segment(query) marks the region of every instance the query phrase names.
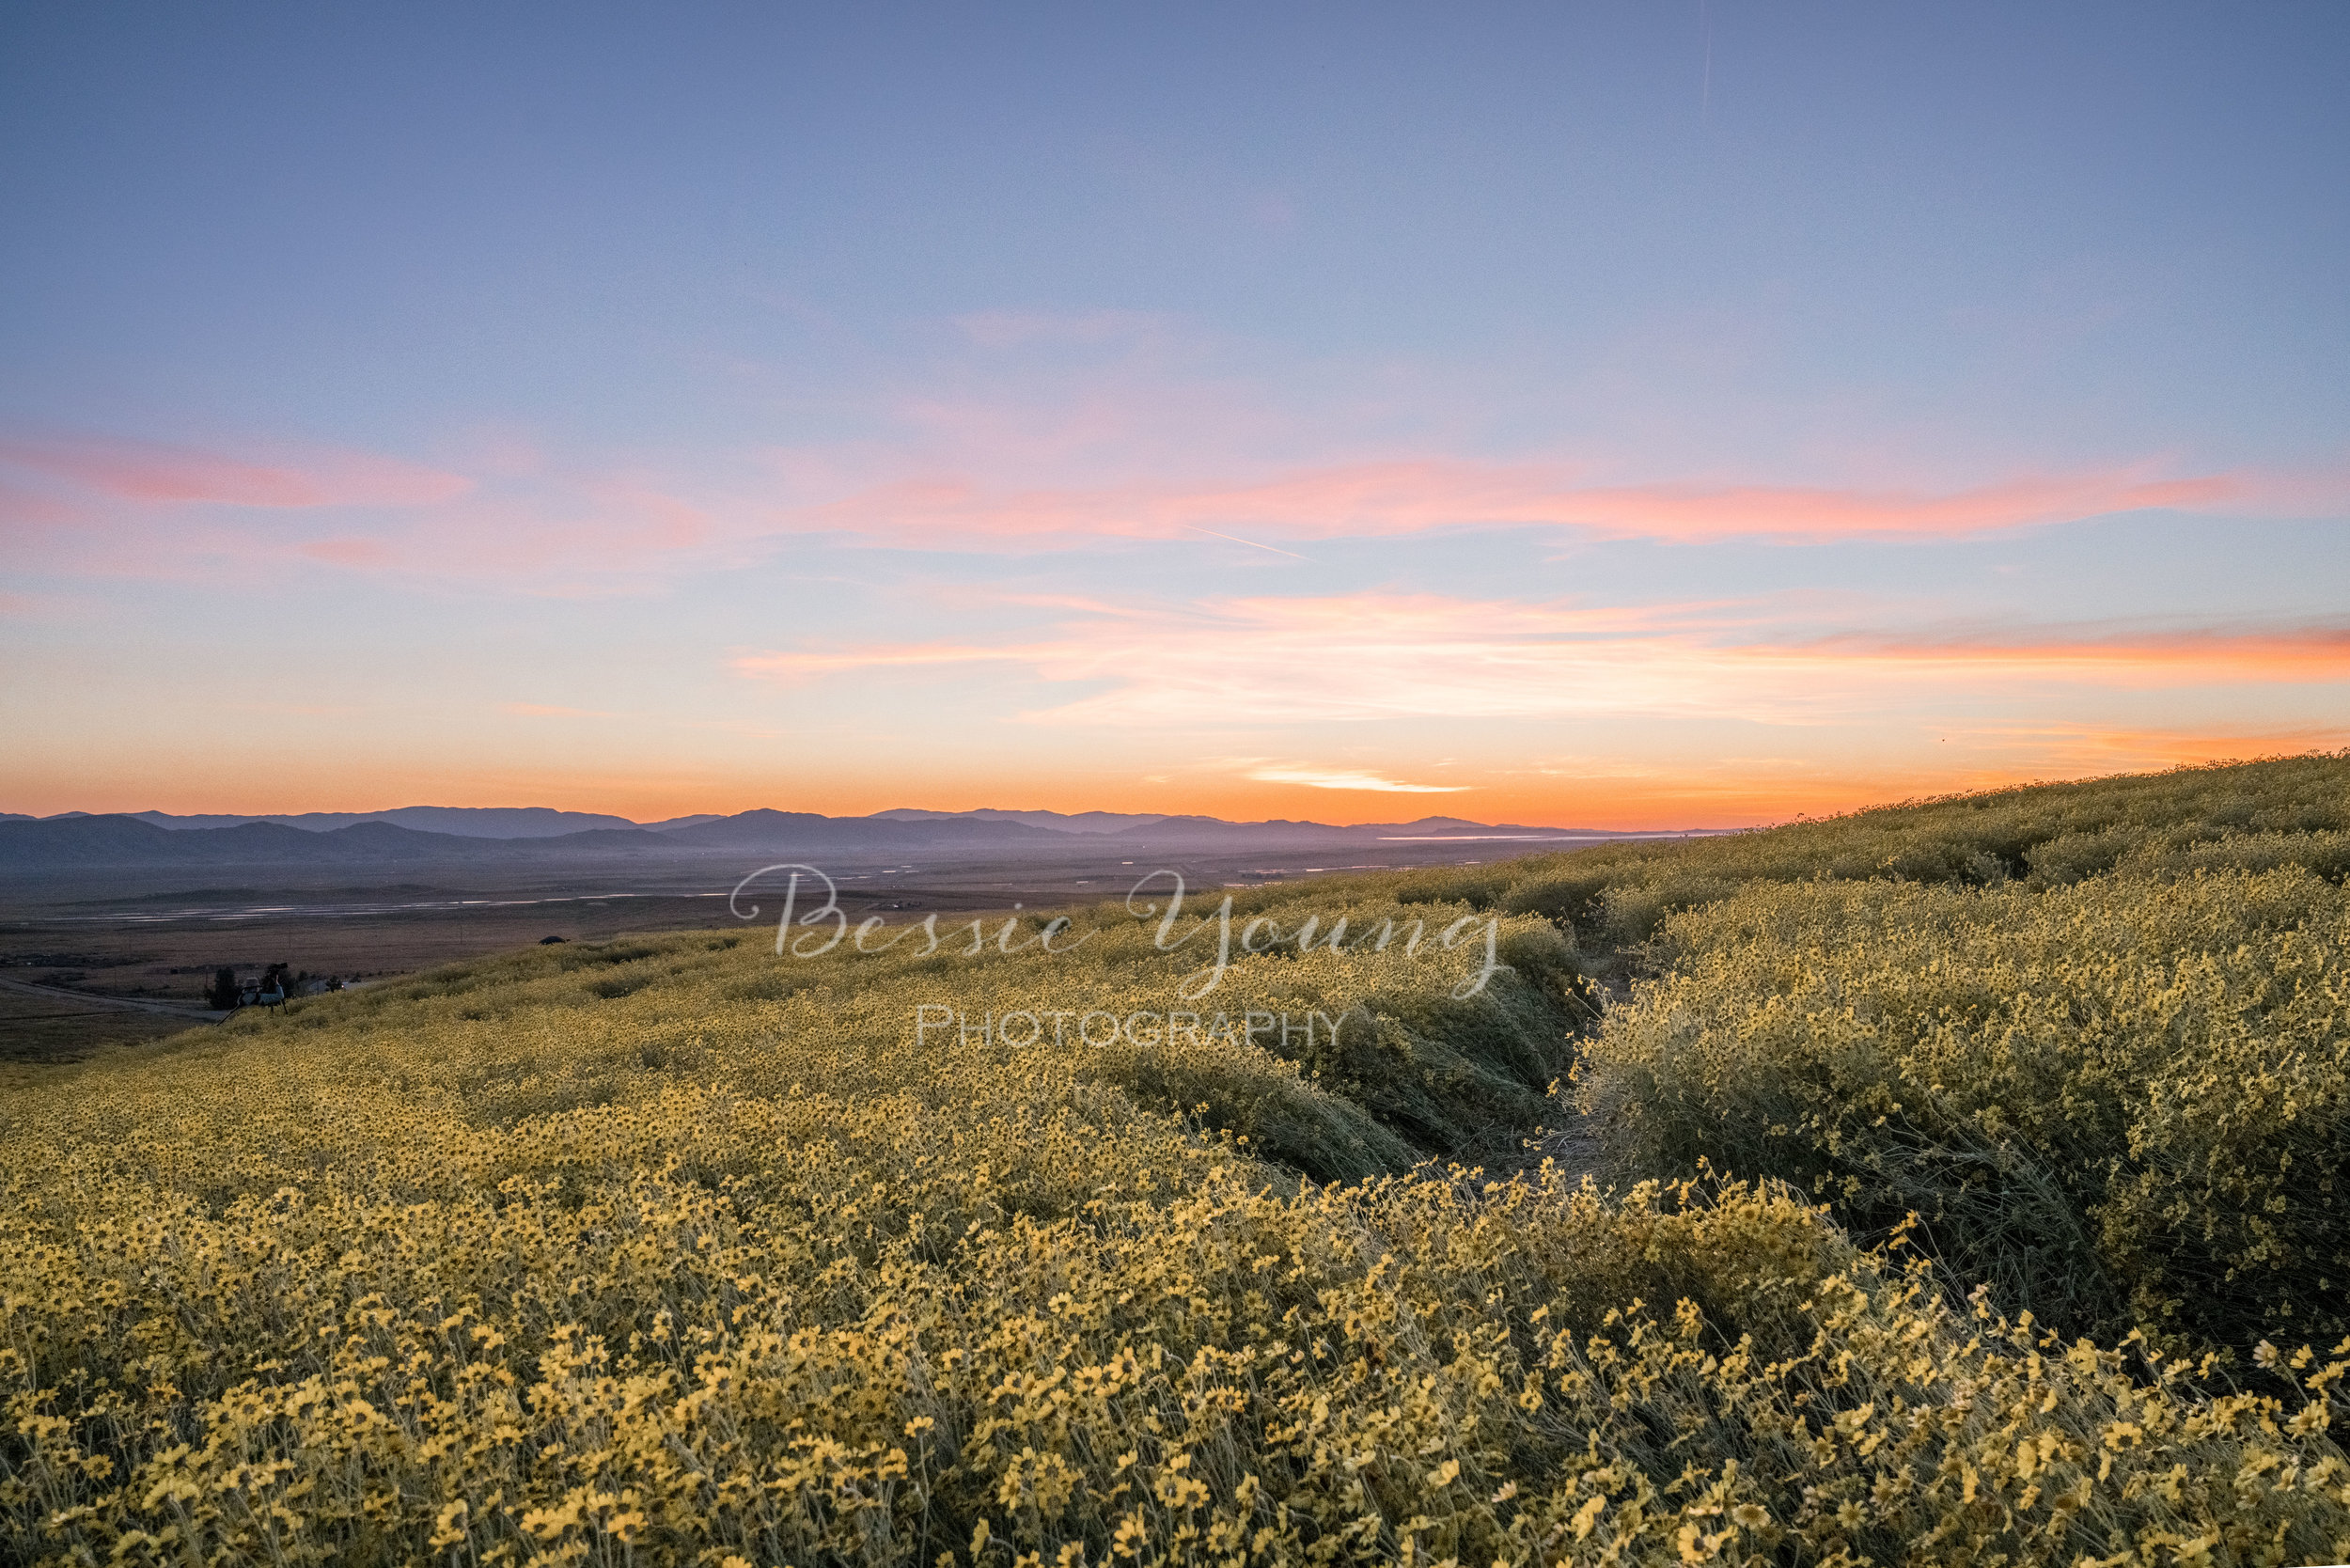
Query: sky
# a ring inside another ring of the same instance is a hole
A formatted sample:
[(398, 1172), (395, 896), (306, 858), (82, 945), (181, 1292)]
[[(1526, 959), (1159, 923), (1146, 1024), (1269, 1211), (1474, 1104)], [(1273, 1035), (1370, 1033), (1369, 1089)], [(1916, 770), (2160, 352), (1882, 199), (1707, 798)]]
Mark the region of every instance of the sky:
[(2340, 4), (1192, 6), (0, 4), (0, 809), (265, 812), (538, 804), (650, 818), (737, 809), (1089, 808), (1384, 823), (1436, 814), (1579, 827), (1733, 826), (1963, 789), (2350, 745), (2350, 16)]

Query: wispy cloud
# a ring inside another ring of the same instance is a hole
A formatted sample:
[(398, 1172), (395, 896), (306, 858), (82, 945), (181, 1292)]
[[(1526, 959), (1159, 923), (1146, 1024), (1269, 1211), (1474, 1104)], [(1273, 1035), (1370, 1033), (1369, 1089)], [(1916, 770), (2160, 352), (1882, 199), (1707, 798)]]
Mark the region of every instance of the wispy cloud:
[(2135, 470), (2024, 478), (1948, 493), (1762, 485), (1592, 485), (1561, 469), (1443, 462), (1369, 463), (1300, 471), (1257, 482), (1004, 491), (953, 478), (907, 479), (788, 514), (786, 525), (865, 536), (877, 541), (929, 548), (1062, 547), (1086, 539), (1150, 540), (1231, 530), (1286, 540), (1398, 536), (1446, 528), (1541, 525), (1601, 537), (1697, 541), (1742, 537), (1807, 543), (1838, 540), (1963, 537), (2145, 509), (2207, 510), (2265, 500), (2275, 488), (2243, 475), (2160, 478)]
[[(904, 445), (846, 443), (827, 454), (744, 453), (684, 479), (665, 458), (588, 470), (530, 452), (524, 471), (472, 477), (385, 456), (279, 444), (233, 452), (87, 435), (0, 438), (0, 520), (22, 543), (18, 566), (86, 576), (227, 580), (261, 557), (472, 592), (587, 597), (654, 593), (691, 574), (744, 568), (810, 541), (913, 552), (1099, 555), (1110, 562), (1140, 546), (1175, 544), (1306, 562), (1308, 541), (1392, 539), (1478, 527), (1545, 529), (1566, 538), (1640, 538), (1685, 543), (1738, 539), (1797, 543), (1967, 537), (2147, 508), (2312, 513), (2350, 498), (2350, 476), (2167, 475), (2148, 466), (2024, 477), (1954, 490), (1684, 483), (1606, 484), (1568, 464), (1502, 464), (1447, 460), (1364, 463), (1292, 469), (1264, 478), (1026, 486), (965, 477), (871, 478), (932, 461), (924, 421), (944, 421), (946, 451), (995, 450), (1005, 473), (1065, 477), (1083, 468), (1091, 445), (1130, 419), (1078, 401), (1061, 424), (995, 431), (996, 409), (950, 403), (895, 410)], [(1066, 319), (998, 313), (965, 320), (965, 330), (1005, 344), (1149, 333), (1152, 321), (1108, 312)], [(1007, 657), (977, 649), (956, 657)]]
[(194, 448), (93, 436), (0, 440), (0, 463), (118, 500), (160, 505), (216, 505), (280, 509), (427, 506), (469, 491), (473, 482), (463, 477), (373, 454), (338, 450), (299, 450), (265, 462)]
[(340, 537), (308, 541), (295, 546), (296, 553), (310, 559), (332, 565), (352, 568), (372, 568), (392, 566), (398, 560), (395, 552), (382, 541), (363, 538)]
[(1369, 771), (1343, 769), (1322, 769), (1294, 765), (1268, 765), (1251, 769), (1245, 776), (1259, 782), (1292, 784), (1325, 790), (1415, 793), (1464, 792), (1474, 787), (1464, 785), (1439, 785), (1397, 781)]
[(1039, 345), (1085, 346), (1166, 336), (1171, 324), (1167, 317), (1151, 313), (1105, 309), (1073, 312), (1000, 309), (970, 313), (954, 318), (954, 322), (975, 345), (982, 349), (1002, 350)]
[(2340, 625), (2146, 629), (2063, 626), (1964, 633), (1796, 633), (1752, 607), (1698, 604), (1616, 608), (1390, 593), (1230, 599), (1143, 616), (1074, 619), (1045, 636), (1005, 642), (905, 643), (744, 653), (734, 663), (744, 674), (797, 682), (866, 671), (1010, 666), (1036, 682), (1086, 683), (1088, 694), (1031, 711), (1039, 723), (1198, 728), (1424, 717), (1493, 718), (1637, 713), (1812, 723), (1935, 688), (1965, 694), (1988, 685), (2168, 687), (2350, 681), (2350, 629)]
[(519, 716), (610, 718), (623, 716), (611, 712), (558, 705), (521, 702), (509, 702), (500, 705), (499, 712)]
[(1970, 727), (1958, 730), (1957, 737), (1977, 746), (2031, 753), (2051, 777), (2154, 768), (2183, 763), (2252, 760), (2266, 757), (2295, 755), (2350, 746), (2350, 724), (2281, 726), (2269, 728), (2221, 727), (2199, 729), (2084, 724)]
[[(13, 525), (18, 567), (86, 577), (212, 581), (239, 578), (258, 559), (310, 563), (317, 568), (414, 584), (459, 585), (471, 591), (570, 598), (654, 591), (682, 572), (740, 565), (757, 557), (770, 529), (745, 506), (725, 514), (671, 493), (643, 472), (606, 473), (561, 481), (511, 483), (485, 494), (461, 477), (353, 460), (296, 470), (227, 462), (211, 464), (175, 460), (152, 467), (18, 463), (18, 471), (55, 481), (55, 491), (14, 491), (0, 482), (0, 524)], [(0, 469), (24, 448), (0, 446)]]
[(2350, 626), (2319, 624), (2283, 627), (2202, 627), (2168, 630), (2099, 632), (2094, 629), (1962, 635), (1851, 634), (1821, 639), (1791, 653), (1809, 652), (1830, 658), (1848, 657), (1922, 668), (1944, 666), (1972, 675), (1990, 675), (2007, 667), (2037, 677), (2076, 678), (2132, 684), (2330, 682), (2350, 680)]
[(73, 506), (56, 495), (45, 494), (0, 479), (0, 525), (56, 527), (82, 522), (87, 514), (84, 508)]
[[(1740, 538), (1798, 543), (1976, 536), (2141, 509), (2321, 511), (2350, 497), (2350, 476), (2165, 475), (2148, 466), (2023, 477), (1955, 490), (1746, 484), (1603, 483), (1569, 464), (1500, 464), (1451, 460), (1392, 461), (1296, 468), (1261, 478), (1021, 485), (944, 473), (905, 477), (938, 455), (926, 431), (943, 424), (947, 451), (996, 453), (1002, 472), (1066, 477), (1132, 414), (1078, 400), (1045, 426), (1011, 418), (994, 406), (924, 401), (894, 411), (905, 445), (850, 443), (829, 453), (746, 454), (688, 481), (659, 462), (581, 471), (531, 455), (530, 472), (473, 478), (386, 456), (282, 445), (236, 453), (97, 436), (0, 438), (0, 519), (39, 540), (52, 566), (96, 575), (180, 574), (269, 552), (357, 572), (498, 585), (539, 594), (634, 592), (682, 573), (742, 566), (812, 534), (866, 547), (1005, 555), (1173, 542), (1233, 546), (1301, 560), (1307, 541), (1389, 539), (1479, 527), (1541, 528), (1577, 538), (1648, 539), (1690, 543)], [(1033, 319), (1016, 313), (968, 319), (965, 328), (1001, 341), (1146, 330), (1121, 316)]]

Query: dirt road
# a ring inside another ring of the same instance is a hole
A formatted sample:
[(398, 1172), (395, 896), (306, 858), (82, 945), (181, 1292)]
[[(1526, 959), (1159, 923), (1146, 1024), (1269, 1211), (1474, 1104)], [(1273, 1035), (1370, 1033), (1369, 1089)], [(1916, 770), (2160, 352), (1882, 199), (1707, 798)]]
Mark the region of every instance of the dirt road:
[(229, 1014), (187, 1004), (134, 997), (115, 996), (0, 977), (0, 988), (50, 1000), (70, 1000), (86, 1008), (128, 1010), (166, 1015), (192, 1024), (219, 1022)]

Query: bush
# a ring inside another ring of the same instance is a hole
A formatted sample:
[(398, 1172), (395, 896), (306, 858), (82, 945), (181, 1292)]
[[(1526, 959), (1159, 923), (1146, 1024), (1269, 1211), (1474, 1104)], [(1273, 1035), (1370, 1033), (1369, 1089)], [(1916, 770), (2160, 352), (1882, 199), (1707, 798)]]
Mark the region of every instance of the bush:
[(1831, 883), (1765, 886), (1668, 921), (1662, 944), (1672, 971), (1612, 1011), (1578, 1072), (1581, 1096), (1621, 1168), (1637, 1172), (1716, 1166), (1794, 1181), (1864, 1231), (1885, 1232), (1915, 1210), (1930, 1246), (1963, 1283), (1990, 1282), (1997, 1299), (2077, 1331), (2150, 1331), (2243, 1349), (2262, 1335), (2350, 1333), (2350, 896), (2310, 871), (2288, 868), (2160, 879), (2112, 874), (2048, 891)]

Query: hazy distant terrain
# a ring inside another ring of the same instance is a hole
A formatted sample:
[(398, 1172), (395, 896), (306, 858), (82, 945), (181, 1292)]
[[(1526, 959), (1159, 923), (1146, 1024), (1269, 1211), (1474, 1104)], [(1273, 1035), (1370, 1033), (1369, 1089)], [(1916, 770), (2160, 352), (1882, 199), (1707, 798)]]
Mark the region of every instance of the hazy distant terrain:
[(1043, 854), (1116, 844), (1144, 850), (1179, 846), (1198, 850), (1394, 844), (1432, 839), (1539, 844), (1642, 837), (1604, 830), (1480, 823), (1447, 817), (1347, 826), (1295, 821), (1236, 823), (1200, 816), (983, 810), (951, 813), (902, 808), (850, 819), (761, 808), (722, 817), (685, 817), (651, 823), (543, 808), (480, 809), (425, 807), (369, 813), (314, 813), (291, 817), (172, 817), (164, 813), (68, 814), (0, 821), (0, 871), (108, 866), (256, 865), (366, 865), (400, 861), (641, 860), (743, 851), (880, 854), (944, 850)]
[[(778, 860), (814, 865), (835, 879), (841, 906), (855, 918), (1061, 905), (1118, 898), (1153, 870), (1177, 870), (1191, 886), (1253, 886), (1340, 871), (1449, 865), (1628, 837), (1439, 818), (1367, 827), (1111, 813), (887, 811), (858, 819), (765, 810), (651, 823), (540, 809), (412, 808), (260, 819), (75, 814), (0, 822), (0, 975), (86, 994), (196, 1002), (220, 966), (255, 976), (274, 963), (308, 976), (367, 981), (559, 935), (572, 942), (644, 932), (746, 928), (727, 896), (746, 876)], [(157, 1033), (154, 1015), (20, 997), (0, 1011), (0, 1059), (46, 1060)], [(774, 913), (774, 888), (754, 886), (736, 907)]]

